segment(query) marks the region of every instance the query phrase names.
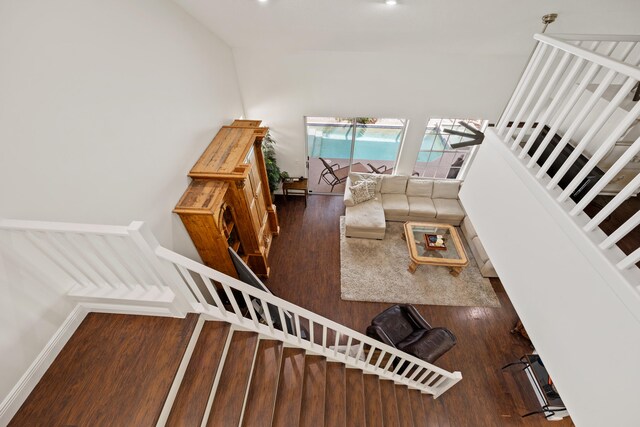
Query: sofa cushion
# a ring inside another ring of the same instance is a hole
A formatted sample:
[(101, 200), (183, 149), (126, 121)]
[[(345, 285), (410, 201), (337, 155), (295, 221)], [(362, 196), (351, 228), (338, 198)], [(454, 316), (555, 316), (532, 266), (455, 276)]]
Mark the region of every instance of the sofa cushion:
[(407, 183), (406, 196), (416, 196), (431, 197), (433, 189), (433, 181), (425, 179), (414, 179), (410, 178)]
[(409, 215), (418, 218), (423, 219), (421, 218), (436, 219), (436, 209), (432, 199), (427, 197), (408, 196), (409, 210)]
[(360, 173), (352, 172), (349, 174), (349, 178), (352, 184), (355, 184), (360, 181), (365, 179), (375, 181), (376, 183), (376, 187), (375, 191), (380, 192), (382, 184), (382, 175), (369, 173)]
[(479, 260), (482, 264), (489, 260), (488, 254), (477, 236), (471, 240), (471, 242), (474, 246), (476, 249), (478, 254), (481, 259)]
[(404, 216), (408, 215), (409, 211), (409, 206), (407, 198), (404, 193), (400, 194), (396, 194), (382, 193), (382, 203), (385, 215), (396, 216)]
[(458, 195), (460, 186), (460, 181), (448, 180), (436, 180), (433, 185), (433, 191), (432, 198), (437, 199), (458, 199)]
[(400, 194), (405, 195), (406, 190), (407, 186), (408, 177), (404, 176), (388, 176), (384, 175), (382, 181), (381, 192), (389, 194)]
[(463, 209), (458, 200), (454, 199), (435, 199), (434, 197), (433, 202), (437, 212), (436, 218), (451, 221), (460, 221), (464, 218), (465, 214)]
[(465, 216), (461, 225), (461, 229), (462, 228), (465, 235), (470, 242), (474, 237), (478, 236), (468, 216)]
[(360, 180), (355, 184), (349, 187), (354, 205), (373, 199), (375, 196), (375, 190), (376, 182), (372, 180)]
[(347, 230), (347, 235), (349, 235), (349, 229), (360, 230), (364, 230), (368, 229), (375, 230), (384, 230), (386, 226), (384, 213), (381, 201), (379, 200), (373, 199), (354, 206), (346, 207), (345, 223)]

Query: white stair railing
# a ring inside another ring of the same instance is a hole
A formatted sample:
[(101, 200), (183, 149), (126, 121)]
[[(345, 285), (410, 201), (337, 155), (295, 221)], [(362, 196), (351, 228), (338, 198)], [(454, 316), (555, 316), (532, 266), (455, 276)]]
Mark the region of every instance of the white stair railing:
[[(459, 372), (449, 372), (282, 299), (253, 287), (160, 246), (141, 221), (126, 227), (8, 220), (0, 218), (0, 248), (3, 254), (28, 263), (36, 253), (49, 261), (36, 267), (46, 276), (66, 281), (70, 289), (68, 295), (79, 301), (108, 301), (110, 306), (127, 305), (162, 305), (178, 316), (191, 312), (198, 312), (274, 339), (378, 376), (438, 397), (463, 378)], [(277, 310), (279, 325), (286, 325), (285, 317), (291, 319), (292, 329), (277, 326), (270, 316), (261, 316), (253, 305), (256, 300), (264, 313), (270, 313), (270, 308)], [(225, 295), (229, 305), (224, 305), (220, 295)], [(308, 329), (309, 337), (302, 334), (303, 327)], [(238, 298), (244, 303), (241, 310)]]
[[(640, 36), (566, 35), (537, 35), (534, 53), (506, 108), (495, 129), (496, 134), (510, 147), (514, 154), (548, 192), (552, 201), (562, 207), (593, 243), (625, 277), (637, 278), (635, 263), (640, 262), (640, 248), (626, 255), (613, 246), (640, 224), (640, 214), (635, 214), (608, 237), (597, 227), (627, 199), (640, 191), (640, 137), (634, 136), (639, 133), (640, 102), (633, 100), (640, 77)], [(614, 190), (615, 196), (592, 218), (587, 217), (583, 210), (606, 190), (611, 195), (611, 184), (619, 181), (627, 183)], [(640, 294), (640, 284), (632, 278), (628, 284)], [(592, 176), (596, 166), (604, 172), (599, 179)], [(552, 141), (557, 133), (563, 135), (553, 148)], [(588, 160), (581, 168), (575, 163), (579, 158)], [(621, 140), (630, 135), (636, 138), (621, 144)], [(547, 130), (547, 134), (543, 139), (540, 133)]]
[(43, 276), (58, 281), (69, 289), (68, 296), (81, 300), (111, 301), (132, 305), (163, 306), (170, 309), (174, 315), (180, 316), (189, 311), (195, 299), (188, 290), (176, 287), (179, 278), (168, 275), (165, 268), (154, 252), (158, 243), (142, 222), (133, 222), (128, 226), (112, 226), (0, 219), (0, 249), (4, 256), (25, 264), (29, 268), (41, 272)]
[[(463, 378), (459, 372), (449, 372), (374, 339), (268, 293), (260, 290), (162, 247), (158, 247), (155, 254), (167, 261), (180, 273), (184, 285), (189, 287), (198, 300), (202, 312), (240, 327), (257, 332), (271, 338), (345, 364), (379, 376), (438, 397)], [(289, 317), (293, 326), (293, 331), (285, 327), (278, 329), (269, 315), (261, 316), (256, 310), (252, 302), (258, 300), (263, 313), (269, 313), (269, 307), (277, 309), (280, 325), (286, 325), (285, 317)], [(242, 312), (233, 291), (239, 293), (246, 306), (246, 313)], [(217, 290), (223, 291), (231, 305), (224, 306)], [(309, 331), (309, 337), (303, 337), (301, 325)]]

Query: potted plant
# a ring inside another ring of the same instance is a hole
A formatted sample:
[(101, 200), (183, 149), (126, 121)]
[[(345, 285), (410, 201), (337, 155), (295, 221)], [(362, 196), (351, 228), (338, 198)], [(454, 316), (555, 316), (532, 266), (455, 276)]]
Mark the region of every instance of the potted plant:
[(275, 152), (275, 142), (268, 131), (262, 142), (262, 149), (268, 178), (269, 186), (272, 195), (278, 188), (283, 175), (278, 165), (277, 164)]

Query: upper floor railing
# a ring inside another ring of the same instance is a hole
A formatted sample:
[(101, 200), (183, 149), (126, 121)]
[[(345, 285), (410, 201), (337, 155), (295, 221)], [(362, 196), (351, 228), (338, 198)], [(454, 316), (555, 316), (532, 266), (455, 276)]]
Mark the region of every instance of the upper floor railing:
[[(640, 96), (640, 36), (557, 35), (553, 36), (536, 34), (537, 44), (530, 60), (495, 130), (497, 135), (510, 147), (514, 154), (545, 188), (552, 199), (581, 227), (583, 231), (638, 292), (640, 283), (634, 282), (636, 265), (640, 260), (640, 247), (625, 255), (615, 245), (640, 224), (639, 211), (607, 236), (598, 228), (623, 202), (640, 191), (640, 104), (638, 100)], [(595, 198), (602, 194), (611, 195), (611, 199)], [(587, 209), (591, 216), (585, 214)]]
[(160, 246), (142, 222), (134, 222), (128, 227), (22, 221), (0, 219), (0, 250), (2, 255), (13, 258), (13, 262), (26, 263), (26, 268), (37, 268), (43, 276), (66, 284), (72, 297), (93, 302), (107, 301), (110, 307), (121, 305), (136, 306), (154, 306), (166, 308), (174, 315), (183, 315), (188, 312), (197, 312), (286, 343), (364, 371), (438, 397), (462, 378), (460, 372), (449, 372), (328, 319), (203, 265)]

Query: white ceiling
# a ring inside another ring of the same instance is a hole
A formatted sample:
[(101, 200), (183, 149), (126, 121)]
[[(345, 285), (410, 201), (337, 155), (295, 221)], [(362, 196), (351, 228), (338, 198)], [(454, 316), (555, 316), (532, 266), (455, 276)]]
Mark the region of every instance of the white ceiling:
[(532, 45), (531, 35), (542, 30), (541, 15), (552, 12), (559, 13), (558, 21), (550, 26), (549, 33), (581, 33), (640, 34), (640, 0), (398, 0), (397, 6), (388, 6), (381, 0), (268, 0), (265, 4), (254, 0), (174, 0), (233, 48), (351, 51), (365, 51), (412, 50), (456, 53), (471, 49), (477, 52), (520, 55)]

